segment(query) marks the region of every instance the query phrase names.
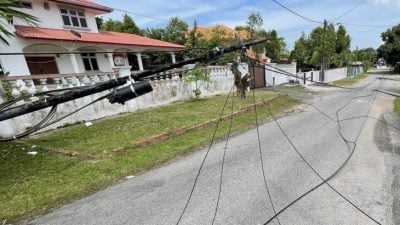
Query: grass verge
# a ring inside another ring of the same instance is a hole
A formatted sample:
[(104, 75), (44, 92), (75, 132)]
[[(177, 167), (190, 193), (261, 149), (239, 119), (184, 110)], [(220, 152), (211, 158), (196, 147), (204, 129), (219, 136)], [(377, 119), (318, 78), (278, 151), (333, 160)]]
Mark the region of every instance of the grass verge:
[(302, 93), (306, 90), (304, 86), (300, 85), (279, 85), (275, 87), (275, 89), (281, 91), (289, 93)]
[[(80, 125), (70, 127), (45, 134), (18, 142), (0, 143), (0, 203), (0, 221), (17, 222), (46, 212), (50, 209), (72, 201), (122, 180), (125, 176), (138, 173), (175, 158), (180, 155), (187, 154), (208, 143), (215, 127), (213, 126), (189, 132), (177, 137), (156, 144), (152, 144), (141, 147), (131, 147), (131, 142), (173, 128), (197, 124), (217, 117), (227, 96), (218, 96), (210, 98), (181, 103), (177, 103), (162, 107), (129, 114), (95, 122), (93, 126), (87, 127)], [(238, 132), (254, 126), (255, 117), (253, 111), (234, 118), (232, 130)], [(296, 99), (285, 97), (272, 102), (270, 106), (271, 111), (278, 113), (290, 108), (299, 103)], [(94, 159), (82, 156), (71, 157), (51, 151), (55, 148), (93, 155)], [(221, 138), (226, 135), (229, 123), (225, 121), (220, 126), (217, 132), (217, 138)], [(248, 97), (245, 101), (235, 100), (235, 109), (239, 109), (252, 104), (252, 98)], [(256, 98), (266, 100), (277, 95), (269, 92), (258, 92)], [(269, 113), (262, 107), (259, 111), (259, 121), (266, 121)], [(35, 144), (38, 154), (34, 156), (26, 154)], [(109, 150), (118, 147), (126, 147), (127, 151), (115, 153)], [(225, 114), (231, 113), (226, 110)]]
[(332, 82), (334, 85), (341, 86), (350, 86), (363, 80), (368, 77), (368, 74), (366, 73), (362, 73), (364, 74), (360, 74), (353, 78), (346, 78)]
[(394, 101), (394, 112), (398, 114), (400, 114), (400, 97), (397, 97)]

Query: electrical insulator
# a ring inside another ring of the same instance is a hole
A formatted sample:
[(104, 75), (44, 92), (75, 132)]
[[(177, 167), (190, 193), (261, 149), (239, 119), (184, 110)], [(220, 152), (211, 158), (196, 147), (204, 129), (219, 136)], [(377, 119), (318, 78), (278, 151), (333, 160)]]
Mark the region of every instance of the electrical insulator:
[(108, 98), (109, 102), (113, 104), (116, 103), (125, 104), (126, 101), (130, 100), (145, 94), (153, 91), (153, 89), (149, 81), (140, 81), (142, 82), (131, 83), (130, 85), (117, 89), (114, 90)]

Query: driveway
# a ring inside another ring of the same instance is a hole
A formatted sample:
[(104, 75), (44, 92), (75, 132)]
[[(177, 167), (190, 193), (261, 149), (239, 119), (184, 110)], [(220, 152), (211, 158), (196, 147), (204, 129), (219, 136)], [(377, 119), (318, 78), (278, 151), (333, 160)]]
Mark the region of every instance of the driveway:
[[(320, 186), (290, 206), (278, 216), (280, 224), (351, 225), (358, 224), (362, 225), (377, 224), (374, 220), (382, 224), (400, 224), (400, 140), (399, 132), (400, 120), (392, 112), (393, 97), (373, 91), (378, 87), (389, 90), (399, 89), (396, 81), (375, 79), (383, 74), (379, 71), (353, 89), (345, 89), (325, 87), (313, 87), (317, 92), (314, 98), (305, 100), (309, 103), (302, 106), (302, 112), (278, 118), (282, 131), (273, 120), (259, 126), (263, 165), (261, 161), (256, 128), (230, 138), (227, 145), (221, 184), (221, 168), (224, 152), (225, 140), (213, 145), (199, 176), (191, 198), (179, 224), (212, 224), (215, 215), (214, 224), (265, 224), (274, 214), (263, 176), (264, 172), (272, 202), (277, 212), (314, 187)], [(200, 166), (207, 149), (207, 148), (145, 173), (56, 210), (29, 223), (30, 224), (74, 224), (118, 224), (163, 225), (176, 224), (187, 201)], [(344, 164), (343, 168), (326, 184), (321, 184), (321, 178), (327, 179)], [(278, 220), (274, 219), (270, 224), (278, 224)], [(337, 122), (337, 115), (342, 122)], [(216, 207), (219, 198), (217, 213)]]

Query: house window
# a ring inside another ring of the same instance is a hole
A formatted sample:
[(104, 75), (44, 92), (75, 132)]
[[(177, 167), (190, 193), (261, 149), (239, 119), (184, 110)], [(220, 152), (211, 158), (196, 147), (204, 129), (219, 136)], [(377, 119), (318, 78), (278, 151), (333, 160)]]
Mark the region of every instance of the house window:
[(44, 2), (44, 7), (46, 10), (50, 10), (50, 6), (48, 2)]
[(99, 69), (96, 56), (95, 53), (83, 53), (81, 54), (84, 66), (86, 71), (98, 71)]
[(14, 1), (14, 3), (19, 5), (21, 8), (32, 9), (33, 7), (31, 2), (25, 1), (21, 1), (18, 0)]
[(6, 16), (8, 24), (13, 25), (14, 23), (14, 21), (13, 16), (9, 15)]
[(81, 11), (72, 10), (68, 9), (60, 9), (60, 10), (64, 25), (67, 26), (78, 27), (83, 28), (87, 28), (87, 22), (85, 17), (85, 13)]

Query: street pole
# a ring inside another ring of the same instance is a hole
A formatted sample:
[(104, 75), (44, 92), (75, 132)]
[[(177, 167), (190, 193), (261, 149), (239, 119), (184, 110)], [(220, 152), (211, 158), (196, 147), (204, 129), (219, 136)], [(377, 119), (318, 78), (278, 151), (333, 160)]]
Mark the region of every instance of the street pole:
[(358, 66), (359, 68), (358, 63), (358, 46), (356, 46), (356, 63), (355, 61), (356, 66), (355, 69), (356, 67), (355, 75), (354, 76), (358, 75), (359, 71), (359, 70)]
[(322, 57), (321, 74), (321, 82), (324, 82), (325, 80), (325, 43), (326, 33), (327, 21), (325, 18), (324, 22), (323, 37), (323, 48), (322, 53), (323, 53)]

